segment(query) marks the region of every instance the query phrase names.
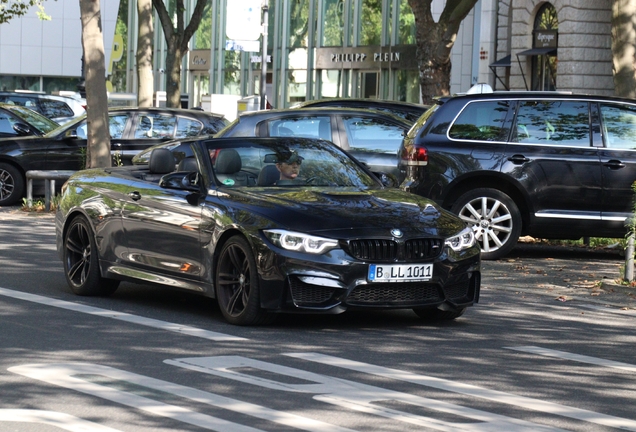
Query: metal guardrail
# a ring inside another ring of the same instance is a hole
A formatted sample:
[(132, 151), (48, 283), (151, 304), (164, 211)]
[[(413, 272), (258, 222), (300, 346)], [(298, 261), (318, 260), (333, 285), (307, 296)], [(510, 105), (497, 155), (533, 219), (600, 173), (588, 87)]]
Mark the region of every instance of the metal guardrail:
[(27, 186), (27, 206), (32, 208), (33, 200), (33, 179), (41, 179), (45, 180), (45, 211), (50, 211), (51, 199), (55, 192), (55, 182), (58, 180), (65, 181), (77, 171), (63, 170), (31, 170), (26, 172)]

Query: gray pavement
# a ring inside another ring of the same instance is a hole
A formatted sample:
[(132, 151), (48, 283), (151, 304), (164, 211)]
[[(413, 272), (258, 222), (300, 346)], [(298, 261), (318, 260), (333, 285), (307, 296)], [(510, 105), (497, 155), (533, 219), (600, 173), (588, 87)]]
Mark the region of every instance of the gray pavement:
[[(507, 257), (499, 260), (482, 262), (482, 289), (487, 290), (507, 290), (525, 298), (536, 295), (552, 297), (555, 301), (566, 302), (585, 302), (607, 307), (623, 309), (636, 309), (636, 287), (622, 284), (621, 280), (624, 273), (625, 260), (621, 250), (596, 248), (560, 246), (521, 242)], [(53, 219), (55, 213), (29, 212), (22, 211), (21, 206), (0, 207), (0, 224), (3, 219), (23, 219), (31, 221)]]

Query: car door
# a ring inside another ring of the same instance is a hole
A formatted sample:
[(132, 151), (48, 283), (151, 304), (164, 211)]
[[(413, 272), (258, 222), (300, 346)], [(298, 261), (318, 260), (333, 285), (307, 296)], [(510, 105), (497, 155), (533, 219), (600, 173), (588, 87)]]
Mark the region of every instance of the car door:
[(380, 172), (391, 174), (394, 178), (396, 183), (399, 175), (397, 153), (408, 127), (383, 118), (353, 114), (343, 114), (339, 116), (338, 129), (340, 137), (341, 146), (359, 160), (364, 163), (374, 172)]
[(530, 215), (535, 218), (534, 223), (543, 223), (557, 233), (563, 225), (571, 226), (582, 221), (600, 220), (602, 205), (602, 180), (598, 150), (591, 143), (589, 103), (585, 100), (547, 99), (520, 100), (517, 104), (515, 122), (512, 133), (511, 141), (507, 147), (501, 171), (517, 180), (527, 192), (531, 208)]
[(202, 249), (200, 241), (201, 211), (202, 207), (189, 201), (188, 197), (192, 193), (187, 191), (161, 188), (157, 182), (139, 180), (132, 183), (127, 187), (127, 199), (122, 210), (122, 220), (125, 239), (128, 251), (125, 259), (130, 266), (168, 277), (195, 279), (201, 278), (205, 271), (210, 271), (202, 261)]
[(633, 213), (634, 192), (633, 184), (636, 179), (636, 105), (624, 103), (600, 103), (599, 107), (604, 147), (599, 149), (603, 184), (603, 219), (609, 222), (614, 222), (618, 230), (622, 228), (623, 221)]

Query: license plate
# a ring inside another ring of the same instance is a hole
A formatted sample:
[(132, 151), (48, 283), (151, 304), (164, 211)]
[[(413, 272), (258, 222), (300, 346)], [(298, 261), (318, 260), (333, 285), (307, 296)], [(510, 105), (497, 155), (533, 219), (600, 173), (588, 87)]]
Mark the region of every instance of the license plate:
[(414, 281), (424, 281), (432, 279), (433, 268), (432, 264), (393, 265), (382, 265), (372, 264), (369, 266), (368, 277), (369, 282), (391, 282)]

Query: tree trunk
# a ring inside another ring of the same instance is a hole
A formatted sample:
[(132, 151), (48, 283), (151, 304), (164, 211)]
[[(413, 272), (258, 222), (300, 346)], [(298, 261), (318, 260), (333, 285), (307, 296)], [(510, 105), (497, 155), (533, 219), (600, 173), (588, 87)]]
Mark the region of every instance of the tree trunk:
[(152, 106), (153, 100), (153, 91), (154, 87), (153, 70), (153, 16), (152, 0), (137, 0), (138, 22), (138, 36), (136, 57), (138, 84), (137, 99), (139, 107), (148, 107)]
[(461, 23), (476, 4), (477, 0), (446, 0), (443, 10), (437, 23), (433, 18), (431, 7), (432, 0), (407, 0), (413, 12), (415, 20), (416, 32), (417, 57), (422, 100), (424, 104), (432, 104), (434, 96), (450, 95), (451, 59), (451, 50), (455, 42)]
[(104, 46), (102, 31), (100, 0), (80, 0), (80, 9), (82, 28), (82, 45), (84, 54), (85, 72), (86, 77), (87, 129), (86, 168), (103, 167), (111, 167), (110, 140), (108, 117), (108, 106), (106, 86), (106, 76)]
[(180, 47), (180, 43), (176, 43), (169, 44), (166, 57), (166, 106), (174, 108), (181, 108), (181, 61), (184, 55)]
[(634, 19), (636, 15), (636, 0), (614, 0), (612, 12), (612, 46), (615, 94), (622, 97), (632, 98), (636, 98), (636, 33)]

